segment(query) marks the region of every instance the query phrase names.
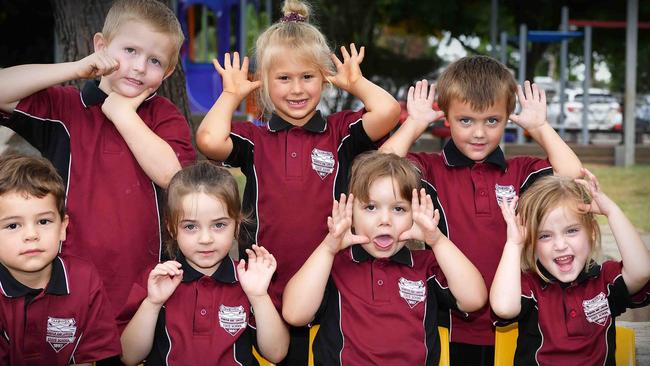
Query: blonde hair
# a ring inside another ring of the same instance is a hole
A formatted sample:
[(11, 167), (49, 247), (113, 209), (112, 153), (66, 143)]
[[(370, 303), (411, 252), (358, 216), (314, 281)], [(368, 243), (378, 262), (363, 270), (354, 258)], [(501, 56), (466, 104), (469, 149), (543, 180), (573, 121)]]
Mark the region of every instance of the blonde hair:
[(185, 168), (176, 173), (172, 178), (167, 189), (165, 199), (166, 204), (164, 217), (169, 237), (166, 241), (165, 246), (166, 251), (170, 258), (174, 258), (178, 248), (178, 244), (176, 240), (178, 232), (178, 225), (183, 218), (183, 213), (182, 201), (188, 194), (201, 192), (219, 199), (224, 203), (229, 217), (234, 220), (237, 227), (245, 220), (241, 210), (241, 204), (237, 182), (231, 174), (225, 168), (217, 166), (209, 161), (202, 161)]
[(50, 161), (44, 158), (11, 154), (0, 157), (0, 195), (12, 192), (35, 197), (42, 198), (50, 194), (54, 196), (57, 211), (62, 219), (65, 215), (65, 187), (62, 179)]
[(587, 271), (600, 250), (600, 231), (599, 226), (592, 212), (586, 212), (580, 208), (581, 204), (590, 204), (592, 199), (586, 188), (569, 177), (548, 176), (540, 179), (521, 195), (517, 210), (525, 230), (524, 247), (521, 260), (522, 264), (522, 270), (527, 271), (534, 270), (546, 283), (550, 281), (540, 272), (535, 255), (535, 248), (541, 225), (551, 211), (559, 207), (563, 207), (572, 211), (579, 219), (580, 223), (588, 233), (590, 252), (585, 269)]
[(397, 184), (400, 196), (406, 200), (410, 201), (412, 197), (412, 190), (420, 188), (420, 173), (413, 164), (408, 159), (392, 154), (386, 154), (373, 150), (359, 155), (354, 161), (352, 165), (350, 174), (349, 193), (353, 194), (360, 202), (367, 202), (370, 200), (369, 191), (371, 184), (380, 178), (387, 177), (394, 179)]
[(256, 77), (263, 83), (258, 92), (259, 103), (263, 113), (272, 112), (275, 108), (271, 100), (269, 92), (269, 79), (270, 69), (276, 59), (287, 57), (287, 50), (291, 50), (297, 58), (315, 67), (323, 76), (332, 75), (335, 70), (331, 57), (331, 50), (325, 37), (317, 27), (309, 23), (311, 10), (308, 4), (297, 0), (286, 0), (282, 9), (284, 17), (265, 30), (258, 38), (255, 45)]
[(109, 43), (118, 32), (121, 25), (127, 22), (143, 22), (152, 27), (155, 31), (163, 33), (170, 37), (173, 43), (173, 48), (174, 52), (170, 56), (170, 63), (166, 71), (170, 70), (177, 65), (179, 52), (184, 40), (184, 36), (179, 22), (174, 12), (163, 3), (157, 0), (116, 0), (109, 10), (104, 22), (102, 33), (108, 43)]
[(480, 112), (487, 109), (503, 98), (506, 102), (508, 116), (514, 111), (516, 98), (517, 83), (508, 69), (500, 62), (490, 57), (481, 55), (464, 57), (449, 65), (441, 74), (438, 80), (436, 88), (438, 92), (438, 103), (442, 111), (448, 113), (451, 102), (455, 100), (470, 104), (471, 108)]

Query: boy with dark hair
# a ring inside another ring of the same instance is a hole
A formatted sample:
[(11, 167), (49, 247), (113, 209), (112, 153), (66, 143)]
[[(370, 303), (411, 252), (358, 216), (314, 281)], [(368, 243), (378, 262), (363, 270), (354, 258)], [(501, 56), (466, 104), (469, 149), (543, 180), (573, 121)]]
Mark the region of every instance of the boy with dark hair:
[[(174, 173), (195, 160), (188, 123), (172, 102), (153, 93), (174, 70), (183, 37), (178, 21), (171, 10), (157, 0), (117, 0), (109, 10), (102, 33), (94, 34), (94, 53), (78, 61), (45, 65), (21, 65), (0, 70), (0, 111), (12, 114), (10, 119), (1, 121), (27, 140), (53, 163), (63, 178), (68, 196), (66, 205), (71, 221), (62, 253), (79, 255), (94, 262), (106, 287), (115, 314), (121, 308), (138, 273), (147, 266), (157, 263), (161, 258), (161, 242), (158, 203), (161, 188), (165, 188)], [(87, 81), (82, 90), (55, 85), (71, 80), (98, 77), (99, 81)]]
[[(522, 192), (539, 177), (554, 173), (574, 177), (580, 176), (581, 163), (573, 152), (546, 121), (546, 100), (544, 91), (526, 81), (523, 89), (517, 85), (510, 71), (501, 63), (487, 56), (473, 56), (463, 58), (448, 66), (438, 80), (438, 103), (442, 111), (435, 111), (432, 107), (436, 88), (432, 85), (429, 90), (427, 80), (419, 81), (409, 89), (407, 105), (409, 116), (405, 122), (379, 150), (406, 156), (421, 168), (424, 185), (441, 213), (440, 225), (442, 230), (481, 272), (489, 289), (498, 265), (506, 238), (506, 226), (497, 201), (501, 198), (511, 199)], [(468, 318), (454, 311), (447, 317), (450, 321), (450, 358), (452, 365), (493, 365), (494, 332), (488, 305)], [(527, 131), (548, 155), (548, 160), (525, 156), (506, 159), (499, 145), (509, 118)], [(442, 153), (407, 153), (410, 147), (432, 121), (439, 119), (444, 114), (450, 123), (451, 139), (444, 147)], [(512, 114), (516, 104), (516, 94), (522, 109), (518, 115)]]
[(0, 159), (0, 334), (0, 365), (51, 365), (86, 364), (120, 354), (119, 338), (110, 305), (100, 279), (93, 265), (85, 260), (72, 256), (57, 256), (60, 241), (65, 240), (68, 217), (64, 212), (65, 190), (62, 180), (52, 165), (46, 159), (11, 155)]

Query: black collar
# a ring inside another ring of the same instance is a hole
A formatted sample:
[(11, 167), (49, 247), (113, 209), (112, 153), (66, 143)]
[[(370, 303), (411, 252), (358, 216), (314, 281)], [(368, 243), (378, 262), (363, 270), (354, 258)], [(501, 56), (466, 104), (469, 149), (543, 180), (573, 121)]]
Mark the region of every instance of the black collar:
[[(443, 155), (446, 165), (452, 167), (462, 167), (473, 166), (475, 162), (463, 154), (457, 147), (451, 138), (445, 145), (443, 149)], [(507, 164), (504, 153), (498, 145), (497, 148), (486, 157), (485, 162), (497, 165), (500, 169), (505, 171), (507, 168)]]
[[(11, 298), (23, 297), (31, 293), (33, 294), (41, 292), (41, 289), (33, 289), (21, 283), (15, 279), (4, 265), (0, 264), (0, 288), (4, 296)], [(70, 293), (69, 291), (67, 273), (62, 259), (57, 256), (52, 263), (52, 270), (51, 277), (45, 289), (45, 293), (56, 295), (66, 295)]]
[(563, 288), (569, 287), (575, 284), (576, 285), (581, 284), (586, 281), (590, 279), (598, 277), (601, 272), (601, 265), (600, 265), (594, 261), (592, 261), (582, 270), (574, 281), (570, 283), (565, 283), (558, 280), (541, 264), (541, 262), (537, 261), (537, 265), (542, 275), (547, 278), (551, 282), (546, 282), (540, 278), (542, 282), (542, 289), (546, 288), (549, 284), (553, 283), (557, 283)]
[[(312, 117), (306, 124), (302, 126), (305, 130), (316, 133), (321, 133), (325, 131), (327, 127), (326, 120), (322, 116), (320, 111), (316, 111), (316, 112)], [(276, 132), (284, 130), (289, 129), (295, 126), (284, 120), (280, 117), (277, 114), (273, 113), (270, 120), (268, 124), (268, 129), (272, 132)]]
[[(230, 257), (226, 255), (217, 269), (210, 277), (214, 280), (224, 283), (236, 283), (238, 279), (236, 274), (235, 265)], [(198, 271), (191, 266), (183, 255), (179, 252), (176, 257), (176, 260), (181, 264), (183, 272), (183, 277), (182, 282), (190, 282), (195, 281), (203, 277), (205, 275)]]
[[(99, 80), (88, 80), (83, 86), (81, 92), (81, 100), (83, 104), (86, 108), (103, 103), (108, 95), (103, 91), (99, 87)], [(156, 95), (156, 91), (149, 96), (144, 101), (148, 101)]]
[[(411, 267), (414, 265), (412, 255), (410, 250), (404, 245), (399, 251), (389, 258), (391, 261)], [(367, 251), (365, 251), (361, 245), (357, 244), (350, 247), (350, 251), (351, 257), (353, 261), (358, 263), (373, 259), (376, 259), (370, 255)]]

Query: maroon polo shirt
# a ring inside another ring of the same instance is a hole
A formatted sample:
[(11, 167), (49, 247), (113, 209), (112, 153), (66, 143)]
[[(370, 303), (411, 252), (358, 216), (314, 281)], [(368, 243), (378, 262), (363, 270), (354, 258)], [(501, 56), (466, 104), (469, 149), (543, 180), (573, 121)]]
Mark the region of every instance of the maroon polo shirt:
[[(486, 159), (484, 163), (476, 163), (462, 154), (451, 139), (443, 149), (442, 153), (411, 153), (406, 156), (420, 167), (424, 186), (432, 197), (441, 217), (439, 226), (448, 237), (478, 269), (484, 278), (487, 289), (491, 286), (506, 240), (506, 224), (502, 216), (497, 197), (507, 197), (518, 196), (540, 176), (552, 174), (552, 168), (548, 161), (532, 157), (517, 157), (506, 160), (501, 149), (497, 147)], [(488, 304), (481, 309), (466, 318), (455, 312), (450, 313), (450, 336), (452, 341), (480, 345), (494, 345), (494, 329)]]
[[(531, 272), (523, 273), (521, 277), (521, 311), (518, 317), (511, 321), (518, 321), (519, 334), (515, 356), (514, 365), (615, 365), (615, 317), (625, 312), (627, 308), (641, 306), (648, 303), (648, 292), (641, 292), (635, 296), (630, 296), (621, 274), (622, 262), (607, 261), (600, 265), (596, 264), (587, 272), (582, 272), (573, 283), (562, 283), (556, 279), (538, 263), (542, 272), (551, 281), (547, 283), (536, 274)], [(502, 324), (509, 321), (498, 322)]]
[(3, 293), (0, 297), (0, 364), (16, 366), (27, 365), (62, 365), (88, 363), (119, 355), (121, 350), (117, 329), (107, 296), (97, 272), (91, 263), (78, 257), (66, 256), (54, 258), (51, 278), (45, 289), (32, 289), (18, 282), (4, 266), (0, 264), (0, 289)]
[(436, 318), (438, 310), (456, 309), (456, 301), (448, 287), (431, 250), (410, 251), (406, 246), (390, 258), (375, 259), (358, 244), (336, 255), (321, 306), (316, 315), (315, 323), (321, 324), (314, 342), (313, 352), (315, 365), (432, 365), (438, 365), (440, 354), (440, 343)]
[(243, 197), (243, 210), (252, 214), (252, 222), (240, 230), (240, 255), (245, 256), (244, 249), (256, 243), (265, 247), (274, 255), (278, 263), (278, 268), (269, 287), (269, 294), (279, 308), (284, 287), (327, 234), (327, 217), (331, 212), (332, 200), (347, 189), (348, 173), (352, 161), (359, 153), (377, 148), (364, 131), (361, 120), (364, 110), (355, 112), (347, 111), (335, 113), (325, 119), (318, 111), (303, 127), (295, 127), (274, 114), (266, 126), (261, 127), (248, 123), (233, 123), (231, 135), (234, 148), (224, 164), (241, 168), (247, 179)]
[[(161, 226), (159, 218), (159, 204), (162, 192), (143, 171), (114, 125), (101, 111), (101, 106), (107, 95), (99, 89), (96, 82), (88, 81), (81, 92), (73, 87), (50, 87), (20, 101), (10, 120), (3, 123), (28, 141), (54, 164), (67, 186), (66, 208), (70, 221), (62, 252), (89, 259), (95, 264), (104, 283), (116, 315), (124, 302), (131, 285), (144, 268), (158, 262), (161, 256)], [(143, 102), (136, 112), (149, 128), (171, 146), (184, 167), (195, 160), (188, 123), (173, 104), (165, 98), (153, 95)]]
[[(230, 257), (226, 257), (212, 276), (206, 276), (192, 268), (181, 254), (177, 259), (182, 266), (183, 272), (183, 279), (172, 295), (165, 303), (159, 314), (155, 330), (153, 348), (145, 360), (146, 365), (259, 365), (252, 353), (252, 347), (255, 342), (254, 319), (249, 301), (238, 281), (235, 264)], [(147, 295), (147, 281), (149, 270), (141, 276), (142, 280), (133, 285), (126, 304), (118, 318), (118, 323), (122, 332)]]

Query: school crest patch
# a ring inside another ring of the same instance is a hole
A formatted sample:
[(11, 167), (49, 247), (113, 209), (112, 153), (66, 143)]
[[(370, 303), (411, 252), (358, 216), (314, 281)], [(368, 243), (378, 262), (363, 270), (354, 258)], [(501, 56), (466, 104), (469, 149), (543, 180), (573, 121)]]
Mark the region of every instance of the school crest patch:
[(425, 300), (426, 296), (426, 290), (423, 281), (412, 281), (401, 277), (398, 282), (400, 296), (406, 301), (410, 308), (414, 308), (417, 304)]
[(74, 343), (76, 338), (75, 334), (77, 329), (75, 318), (54, 318), (48, 316), (46, 336), (46, 340), (57, 353), (70, 343)]
[(507, 203), (510, 203), (515, 196), (516, 196), (516, 192), (514, 186), (512, 185), (502, 186), (498, 184), (495, 184), (495, 191), (497, 202), (499, 205), (504, 198)]
[(311, 153), (312, 169), (323, 179), (334, 171), (335, 161), (334, 156), (332, 152), (322, 150), (314, 148)]
[(219, 312), (219, 323), (222, 328), (232, 336), (234, 336), (242, 329), (246, 328), (246, 314), (245, 310), (243, 306), (230, 307), (222, 305), (220, 305)]
[(587, 320), (592, 323), (595, 323), (601, 326), (605, 326), (607, 320), (611, 314), (611, 313), (606, 295), (602, 292), (596, 296), (592, 299), (583, 301), (583, 309)]

